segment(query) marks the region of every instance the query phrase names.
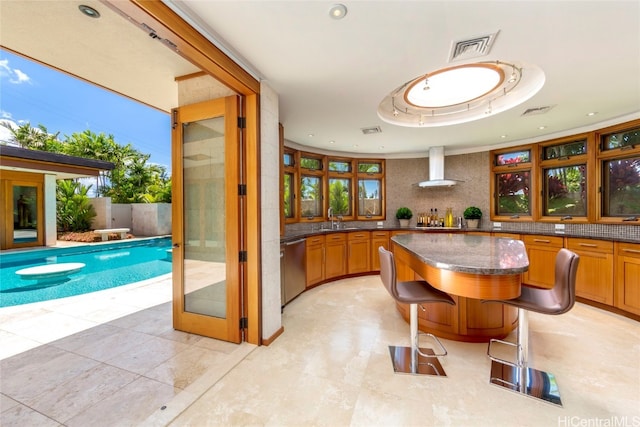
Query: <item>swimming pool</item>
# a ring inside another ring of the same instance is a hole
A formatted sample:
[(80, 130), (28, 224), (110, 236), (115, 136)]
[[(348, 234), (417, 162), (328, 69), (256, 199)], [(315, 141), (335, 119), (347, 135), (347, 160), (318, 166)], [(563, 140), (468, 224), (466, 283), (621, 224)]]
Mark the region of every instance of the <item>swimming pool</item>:
[[(171, 237), (165, 237), (103, 244), (14, 252), (0, 255), (0, 307), (11, 306), (60, 298), (87, 293), (119, 286), (155, 277), (171, 272), (171, 262), (167, 252), (171, 245)], [(21, 278), (15, 272), (26, 268), (40, 265), (61, 263), (82, 263), (86, 265), (78, 272), (62, 278), (42, 283), (35, 280)]]

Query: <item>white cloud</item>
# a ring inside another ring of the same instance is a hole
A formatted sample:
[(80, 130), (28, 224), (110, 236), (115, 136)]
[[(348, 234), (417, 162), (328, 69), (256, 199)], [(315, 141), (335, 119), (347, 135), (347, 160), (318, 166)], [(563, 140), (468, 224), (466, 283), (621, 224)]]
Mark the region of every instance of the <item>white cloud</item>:
[(13, 83), (15, 83), (19, 84), (25, 82), (30, 82), (30, 77), (25, 73), (18, 69), (14, 69), (16, 77), (17, 75), (17, 79), (9, 80)]
[(20, 70), (11, 68), (8, 59), (0, 60), (0, 78), (7, 78), (10, 83), (14, 84), (31, 83), (31, 78), (27, 74)]

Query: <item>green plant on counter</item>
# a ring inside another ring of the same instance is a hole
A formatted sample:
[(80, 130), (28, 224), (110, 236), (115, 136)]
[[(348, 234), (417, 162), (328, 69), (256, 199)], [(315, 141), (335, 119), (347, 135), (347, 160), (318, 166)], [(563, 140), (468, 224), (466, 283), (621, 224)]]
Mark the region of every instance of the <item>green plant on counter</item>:
[(396, 218), (399, 219), (411, 219), (413, 215), (411, 210), (407, 207), (401, 207), (397, 210), (396, 214)]
[(470, 206), (465, 209), (463, 213), (463, 217), (466, 219), (481, 219), (482, 215), (482, 211), (478, 208), (474, 206)]

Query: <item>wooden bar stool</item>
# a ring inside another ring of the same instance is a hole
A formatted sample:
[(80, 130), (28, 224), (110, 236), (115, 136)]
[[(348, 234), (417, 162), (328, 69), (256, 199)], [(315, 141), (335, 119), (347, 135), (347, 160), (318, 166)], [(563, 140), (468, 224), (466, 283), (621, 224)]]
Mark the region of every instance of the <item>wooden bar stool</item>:
[[(397, 282), (395, 261), (393, 253), (386, 250), (381, 246), (379, 250), (381, 279), (387, 290), (396, 301), (401, 303), (410, 304), (410, 331), (411, 347), (388, 346), (390, 353), (395, 373), (406, 373), (418, 375), (428, 375), (447, 376), (437, 357), (447, 355), (446, 349), (434, 334), (418, 332), (418, 305), (426, 303), (444, 303), (455, 305), (454, 300), (446, 293), (436, 289), (423, 280)], [(419, 335), (426, 335), (432, 338), (442, 350), (436, 354), (431, 348), (419, 348)]]
[[(528, 311), (532, 311), (545, 314), (556, 315), (566, 313), (573, 307), (575, 300), (575, 286), (576, 274), (579, 261), (579, 256), (575, 253), (566, 249), (560, 249), (555, 259), (555, 282), (552, 289), (544, 289), (523, 285), (521, 295), (517, 298), (509, 300), (488, 300), (482, 302), (497, 302), (513, 306), (518, 308), (518, 323), (516, 343), (494, 339), (489, 342), (487, 354), (492, 361), (490, 383), (525, 395), (543, 400), (547, 402), (562, 406), (560, 395), (554, 375), (546, 372), (529, 367), (528, 362), (529, 351), (528, 342)], [(505, 344), (516, 348), (516, 361), (513, 362), (493, 356), (491, 350), (493, 343)]]

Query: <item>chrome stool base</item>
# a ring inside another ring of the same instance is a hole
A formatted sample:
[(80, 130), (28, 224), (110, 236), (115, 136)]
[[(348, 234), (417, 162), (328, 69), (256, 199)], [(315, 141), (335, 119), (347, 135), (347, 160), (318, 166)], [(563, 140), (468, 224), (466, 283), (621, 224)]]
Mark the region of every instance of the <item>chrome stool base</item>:
[(542, 400), (548, 403), (562, 407), (559, 390), (554, 375), (543, 371), (528, 367), (519, 367), (493, 360), (491, 367), (490, 383), (497, 386), (503, 387), (514, 392), (530, 397)]
[(431, 355), (431, 357), (426, 357), (415, 351), (411, 347), (389, 346), (389, 350), (395, 373), (401, 373), (417, 375), (430, 375), (446, 377), (446, 373), (436, 356), (433, 350), (429, 348), (419, 348), (421, 353)]

